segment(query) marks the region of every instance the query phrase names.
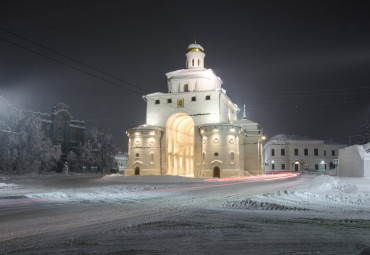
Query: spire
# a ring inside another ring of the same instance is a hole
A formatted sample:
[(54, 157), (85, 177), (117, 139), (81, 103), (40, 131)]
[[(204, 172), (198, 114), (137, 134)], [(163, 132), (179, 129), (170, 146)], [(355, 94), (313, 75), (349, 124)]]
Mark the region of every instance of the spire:
[(246, 112), (245, 105), (244, 103), (243, 114), (243, 119), (247, 119), (246, 116)]

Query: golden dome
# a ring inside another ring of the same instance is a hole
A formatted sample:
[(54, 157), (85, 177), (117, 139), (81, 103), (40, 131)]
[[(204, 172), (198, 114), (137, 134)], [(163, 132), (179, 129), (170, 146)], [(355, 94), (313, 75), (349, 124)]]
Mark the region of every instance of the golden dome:
[(187, 48), (187, 49), (186, 53), (191, 52), (204, 52), (204, 48), (201, 45), (197, 44), (190, 44)]

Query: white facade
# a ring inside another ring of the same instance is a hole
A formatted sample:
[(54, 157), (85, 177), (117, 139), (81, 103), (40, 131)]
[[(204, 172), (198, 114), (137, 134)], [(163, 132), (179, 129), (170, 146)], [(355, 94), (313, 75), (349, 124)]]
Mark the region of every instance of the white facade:
[(327, 141), (294, 135), (279, 134), (273, 137), (264, 143), (263, 150), (264, 148), (264, 171), (293, 171), (308, 170), (325, 171), (334, 168), (333, 160), (338, 158), (338, 150), (346, 146), (345, 145), (336, 143), (331, 141)]
[(339, 150), (339, 157), (338, 176), (347, 177), (370, 177), (370, 143), (363, 145), (355, 145), (348, 147)]
[(187, 49), (186, 58), (186, 69), (166, 73), (168, 93), (155, 93), (144, 96), (147, 105), (146, 124), (126, 131), (129, 138), (129, 153), (128, 168), (125, 174), (130, 175), (175, 175), (205, 177), (244, 176), (248, 172), (254, 174), (260, 174), (262, 169), (262, 142), (263, 132), (258, 124), (247, 119), (237, 120), (238, 106), (233, 103), (222, 88), (222, 80), (216, 76), (212, 70), (204, 68), (204, 59), (205, 55), (203, 47), (198, 44), (190, 44)]

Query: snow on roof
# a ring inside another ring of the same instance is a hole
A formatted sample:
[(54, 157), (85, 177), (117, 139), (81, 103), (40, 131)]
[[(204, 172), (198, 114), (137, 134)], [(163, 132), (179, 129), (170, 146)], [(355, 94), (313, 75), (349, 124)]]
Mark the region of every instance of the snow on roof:
[(194, 68), (185, 69), (181, 69), (166, 73), (167, 79), (177, 79), (182, 78), (180, 79), (197, 78), (210, 78), (210, 76), (215, 76), (218, 78), (215, 74), (212, 69), (208, 69), (200, 67), (192, 67)]
[(187, 52), (188, 51), (192, 49), (199, 49), (204, 52), (204, 48), (200, 45), (195, 43), (194, 44), (190, 44), (187, 48)]
[(308, 142), (323, 143), (324, 141), (319, 139), (315, 139), (308, 137), (297, 135), (279, 134), (270, 138), (266, 143), (269, 144), (286, 144), (291, 142), (295, 142), (302, 141)]
[(139, 130), (160, 130), (164, 131), (163, 130), (161, 127), (149, 125), (144, 124), (142, 125), (141, 125), (137, 127), (131, 128), (131, 130), (136, 130), (134, 129)]

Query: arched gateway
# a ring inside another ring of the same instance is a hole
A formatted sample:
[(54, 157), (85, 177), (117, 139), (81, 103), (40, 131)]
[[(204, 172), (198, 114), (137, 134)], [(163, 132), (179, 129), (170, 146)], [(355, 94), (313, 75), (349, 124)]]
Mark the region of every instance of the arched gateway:
[(167, 169), (166, 173), (170, 175), (194, 176), (194, 123), (193, 118), (184, 113), (176, 113), (169, 117), (166, 124), (166, 147)]

